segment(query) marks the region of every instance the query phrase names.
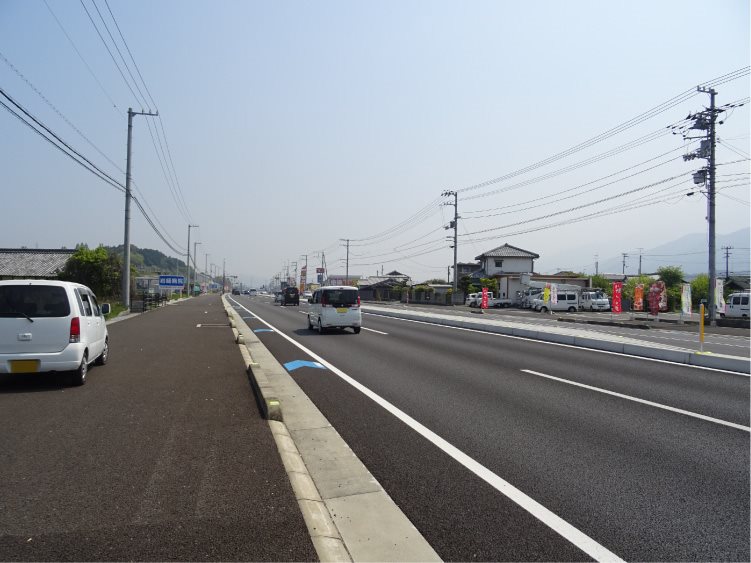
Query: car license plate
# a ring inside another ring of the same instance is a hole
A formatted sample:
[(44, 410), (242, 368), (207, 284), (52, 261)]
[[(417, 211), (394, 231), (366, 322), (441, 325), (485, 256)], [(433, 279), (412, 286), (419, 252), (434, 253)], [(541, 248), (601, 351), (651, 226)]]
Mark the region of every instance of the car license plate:
[(344, 307), (341, 307), (336, 309), (336, 311), (339, 313), (346, 313), (348, 312), (348, 308)]
[(33, 373), (38, 371), (39, 367), (39, 360), (10, 360), (10, 373)]

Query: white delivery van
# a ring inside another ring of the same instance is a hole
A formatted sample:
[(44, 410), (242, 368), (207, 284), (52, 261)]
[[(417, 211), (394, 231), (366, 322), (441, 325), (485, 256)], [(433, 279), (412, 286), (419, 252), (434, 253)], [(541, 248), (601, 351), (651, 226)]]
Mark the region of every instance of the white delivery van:
[(108, 334), (104, 316), (110, 312), (109, 304), (99, 305), (93, 292), (87, 287), (77, 283), (47, 280), (0, 280), (0, 373), (12, 373), (69, 372), (69, 382), (74, 385), (83, 385), (86, 381), (89, 364), (95, 362), (100, 365), (106, 364), (108, 357)]
[(602, 290), (596, 289), (598, 290), (588, 290), (582, 291), (581, 296), (580, 308), (583, 310), (596, 311), (606, 311), (610, 310), (610, 301), (607, 295)]
[(731, 293), (726, 300), (725, 314), (721, 314), (722, 317), (735, 318), (749, 318), (749, 298), (750, 294), (746, 292)]
[[(470, 307), (481, 307), (483, 293), (481, 292), (469, 294), (464, 303)], [(492, 291), (487, 292), (489, 303), (488, 307), (492, 307), (491, 306), (490, 302), (494, 299), (494, 295)]]
[(316, 290), (309, 299), (308, 320), (308, 329), (317, 329), (322, 335), (325, 330), (332, 328), (352, 328), (355, 334), (360, 333), (362, 324), (359, 290), (355, 287), (349, 286), (325, 286)]
[(544, 313), (551, 311), (565, 311), (574, 312), (579, 309), (580, 303), (579, 293), (575, 291), (559, 291), (557, 295), (557, 303), (547, 302), (543, 301), (541, 297), (533, 300), (532, 308), (537, 311)]

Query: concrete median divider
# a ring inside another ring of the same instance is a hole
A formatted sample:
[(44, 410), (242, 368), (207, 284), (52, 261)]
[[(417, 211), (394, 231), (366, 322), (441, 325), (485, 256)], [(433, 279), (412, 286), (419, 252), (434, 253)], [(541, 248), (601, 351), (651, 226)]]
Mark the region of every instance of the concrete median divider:
[(553, 343), (570, 345), (640, 357), (747, 374), (751, 373), (751, 362), (748, 358), (706, 353), (670, 346), (656, 345), (628, 337), (603, 333), (595, 336), (592, 332), (585, 332), (573, 327), (534, 326), (517, 321), (509, 321), (477, 316), (470, 319), (446, 314), (421, 311), (408, 311), (367, 304), (363, 306), (363, 312), (401, 319), (512, 336)]
[(321, 561), (441, 561), (438, 555), (385, 491), (328, 421), (230, 304), (227, 296), (222, 296), (229, 318), (236, 322), (238, 334), (243, 340), (239, 347), (246, 364), (249, 379), (262, 415), (267, 419), (313, 544)]

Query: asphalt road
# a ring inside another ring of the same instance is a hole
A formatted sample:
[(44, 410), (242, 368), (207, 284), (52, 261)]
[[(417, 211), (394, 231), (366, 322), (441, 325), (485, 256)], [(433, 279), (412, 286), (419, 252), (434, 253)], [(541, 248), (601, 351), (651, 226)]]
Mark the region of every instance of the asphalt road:
[(115, 560), (313, 560), (317, 558), (266, 421), (260, 418), (239, 352), (218, 296), (209, 296), (166, 307), (109, 326), (111, 358), (106, 366), (91, 368), (85, 387), (72, 388), (61, 385), (55, 376), (0, 377), (0, 560), (100, 561)]
[[(330, 369), (300, 368), (290, 372), (444, 560), (588, 560), (576, 533), (625, 560), (749, 560), (749, 377), (739, 375), (519, 339), (366, 315), (362, 333), (337, 332), (321, 335), (306, 328), (305, 307), (275, 307), (264, 297), (234, 299), (326, 362)], [(249, 314), (246, 321), (282, 363), (312, 357)], [(557, 532), (499, 490), (498, 479), (524, 493), (571, 527)], [(344, 373), (383, 401), (380, 405), (337, 375)], [(447, 442), (411, 429), (401, 412)], [(452, 445), (468, 456), (469, 462), (449, 455)]]

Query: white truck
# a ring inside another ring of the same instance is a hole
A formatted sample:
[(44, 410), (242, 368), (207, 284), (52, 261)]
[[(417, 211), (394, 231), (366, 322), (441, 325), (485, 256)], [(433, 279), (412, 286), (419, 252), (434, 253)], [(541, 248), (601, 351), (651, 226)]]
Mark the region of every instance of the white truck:
[[(513, 300), (506, 298), (494, 297), (494, 292), (488, 291), (488, 308), (503, 308), (511, 306), (513, 304)], [(469, 294), (465, 300), (465, 305), (472, 307), (481, 307), (482, 301), (482, 292)]]
[(610, 301), (608, 297), (603, 290), (597, 289), (591, 289), (581, 291), (580, 310), (597, 311), (609, 311), (611, 306)]

